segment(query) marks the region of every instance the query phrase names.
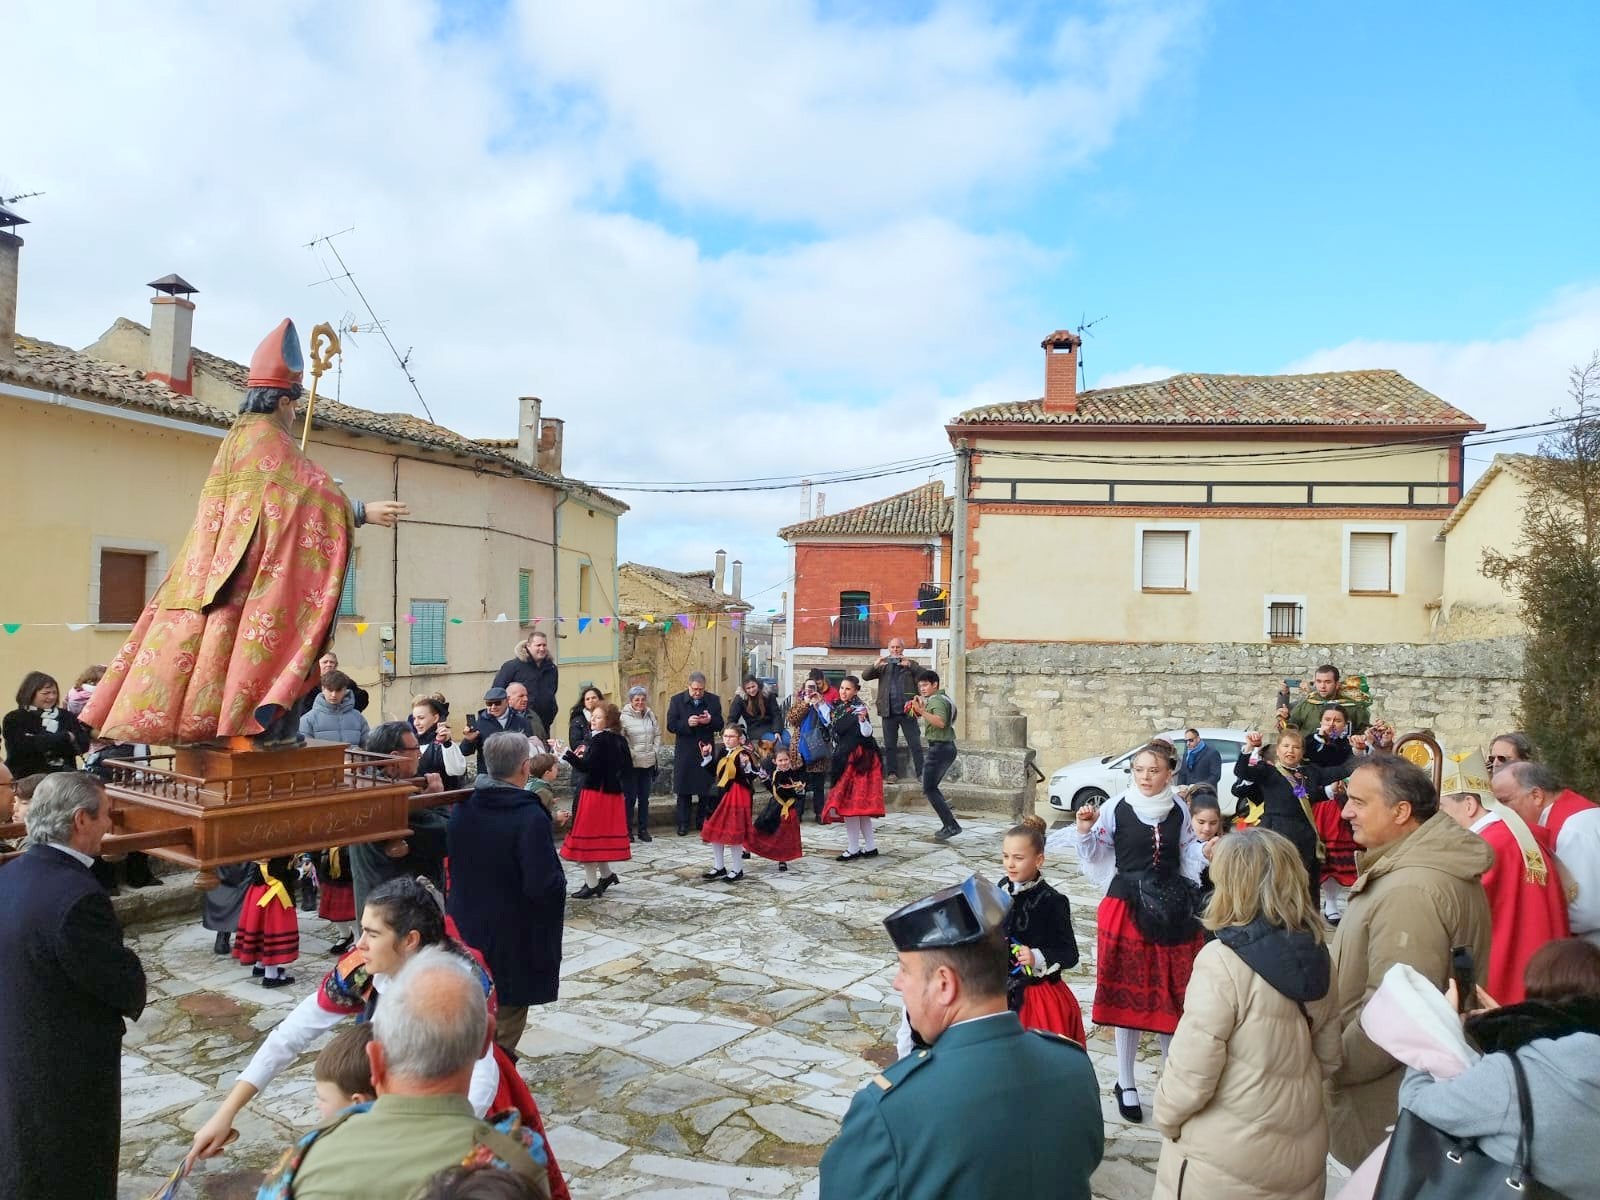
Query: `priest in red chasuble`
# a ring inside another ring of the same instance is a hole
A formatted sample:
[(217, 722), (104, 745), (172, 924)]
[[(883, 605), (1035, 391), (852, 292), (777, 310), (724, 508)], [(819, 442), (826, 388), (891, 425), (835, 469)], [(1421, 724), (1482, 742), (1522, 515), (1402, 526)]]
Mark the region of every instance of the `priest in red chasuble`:
[(1479, 984), (1501, 1005), (1520, 1003), (1525, 997), (1523, 974), (1529, 957), (1548, 941), (1570, 936), (1564, 881), (1548, 830), (1528, 824), (1520, 815), (1494, 798), (1486, 765), (1477, 752), (1447, 758), (1441, 792), (1441, 810), (1458, 823), (1483, 837), (1494, 851), (1495, 863), (1482, 878), (1491, 911), (1491, 962), (1477, 965)]
[(80, 717), (102, 737), (139, 743), (186, 744), (243, 735), (267, 745), (295, 742), (301, 702), (316, 689), (319, 657), (330, 643), (354, 528), (365, 521), (389, 526), (407, 510), (398, 502), (351, 503), (323, 469), (302, 453), (291, 431), (305, 364), (293, 321), (284, 319), (252, 356), (241, 412), (225, 438), (202, 489), (198, 514), (178, 556)]

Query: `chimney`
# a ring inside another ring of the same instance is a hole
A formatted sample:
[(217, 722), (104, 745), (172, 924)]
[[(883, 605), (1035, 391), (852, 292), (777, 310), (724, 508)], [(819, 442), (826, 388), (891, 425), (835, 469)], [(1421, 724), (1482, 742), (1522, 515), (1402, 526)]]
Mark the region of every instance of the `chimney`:
[(1075, 334), (1066, 330), (1058, 330), (1045, 338), (1041, 343), (1046, 355), (1046, 379), (1043, 406), (1045, 412), (1069, 414), (1077, 412), (1078, 354), (1082, 340)]
[(801, 520), (805, 521), (811, 519), (811, 504), (812, 482), (809, 478), (801, 479)]
[(742, 599), (742, 560), (734, 560), (732, 564), (732, 588), (731, 595), (736, 600)]
[(172, 390), (184, 395), (193, 395), (192, 366), (192, 331), (194, 304), (190, 298), (198, 290), (175, 273), (147, 284), (158, 293), (152, 297), (148, 364), (145, 374), (146, 379), (164, 384)]
[(724, 588), (726, 569), (726, 552), (720, 549), (715, 554), (714, 589), (719, 594), (724, 593)]
[(558, 476), (562, 474), (562, 456), (564, 432), (564, 421), (556, 418), (544, 418), (540, 423), (539, 431), (537, 467), (550, 474)]
[(826, 493), (820, 490), (816, 493), (815, 508), (815, 516), (818, 517), (825, 515), (825, 511)]
[(15, 355), (16, 316), (18, 291), (19, 254), (24, 241), (11, 230), (17, 226), (27, 223), (26, 219), (0, 206), (0, 361), (10, 361)]
[(538, 448), (542, 403), (539, 397), (523, 396), (518, 399), (519, 408), (516, 459), (526, 467), (536, 467), (538, 463)]

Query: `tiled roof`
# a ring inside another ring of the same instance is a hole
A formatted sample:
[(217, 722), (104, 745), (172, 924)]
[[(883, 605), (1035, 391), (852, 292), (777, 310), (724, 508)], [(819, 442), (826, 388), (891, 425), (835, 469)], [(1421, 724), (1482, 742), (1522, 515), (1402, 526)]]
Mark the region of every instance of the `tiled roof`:
[(1457, 504), (1439, 530), (1435, 540), (1444, 540), (1446, 536), (1459, 522), (1497, 476), (1507, 471), (1530, 483), (1533, 475), (1533, 464), (1538, 461), (1538, 456), (1522, 454), (1496, 454), (1489, 466)]
[(944, 495), (944, 482), (936, 480), (887, 498), (785, 527), (777, 532), (779, 537), (788, 540), (798, 537), (822, 535), (929, 535), (950, 534), (953, 529), (952, 501)]
[(1456, 426), (1464, 430), (1484, 428), (1470, 416), (1392, 370), (1363, 370), (1312, 374), (1259, 376), (1183, 374), (1162, 380), (1080, 392), (1076, 412), (1045, 412), (1042, 399), (984, 406), (963, 412), (951, 422), (957, 425), (1009, 424), (1072, 425), (1203, 425)]
[[(66, 347), (18, 335), (15, 340), (16, 358), (10, 361), (0, 360), (0, 377), (27, 386), (65, 392), (87, 399), (128, 406), (153, 413), (225, 427), (231, 425), (234, 414), (144, 379), (144, 372)], [(588, 492), (625, 511), (629, 506), (581, 483), (525, 466), (511, 454), (409, 414), (372, 412), (319, 395), (313, 420), (318, 427), (340, 428), (449, 452), (510, 467), (520, 474), (557, 486), (570, 486)], [(246, 366), (199, 349), (193, 349), (194, 367), (242, 391), (246, 388)], [(148, 335), (147, 326), (119, 317), (114, 325)]]
[(698, 611), (718, 610), (734, 612), (751, 611), (752, 605), (718, 592), (711, 584), (711, 573), (707, 571), (683, 573), (648, 565), (628, 562), (620, 565), (619, 573), (636, 573), (648, 583), (674, 597), (675, 601)]

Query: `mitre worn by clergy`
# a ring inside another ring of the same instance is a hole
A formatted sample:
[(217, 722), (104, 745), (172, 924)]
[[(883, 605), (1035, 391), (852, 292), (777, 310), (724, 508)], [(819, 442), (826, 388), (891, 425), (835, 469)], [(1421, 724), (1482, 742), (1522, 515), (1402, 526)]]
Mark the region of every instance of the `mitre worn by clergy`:
[(174, 745), (244, 734), (268, 745), (294, 741), (300, 705), (315, 690), (318, 658), (330, 643), (355, 526), (366, 520), (388, 525), (406, 509), (398, 503), (351, 504), (326, 471), (301, 452), (291, 432), (305, 362), (294, 323), (285, 318), (260, 345), (251, 360), (245, 398), (203, 485), (197, 517), (172, 567), (104, 676), (81, 719), (107, 739)]

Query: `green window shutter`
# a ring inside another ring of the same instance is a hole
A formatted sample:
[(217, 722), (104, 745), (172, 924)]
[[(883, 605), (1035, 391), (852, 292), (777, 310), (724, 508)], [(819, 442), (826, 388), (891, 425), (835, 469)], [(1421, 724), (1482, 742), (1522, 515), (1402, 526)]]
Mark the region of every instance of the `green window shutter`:
[(531, 607), (531, 594), (532, 572), (527, 570), (519, 571), (518, 584), (518, 601), (519, 623), (525, 626), (530, 624), (532, 620)]
[(344, 575), (342, 590), (336, 615), (341, 618), (355, 617), (359, 614), (356, 601), (359, 571), (353, 556)]
[(446, 665), (445, 648), (446, 602), (431, 600), (412, 600), (409, 609), (414, 620), (411, 626), (410, 643), (410, 662), (412, 667)]

